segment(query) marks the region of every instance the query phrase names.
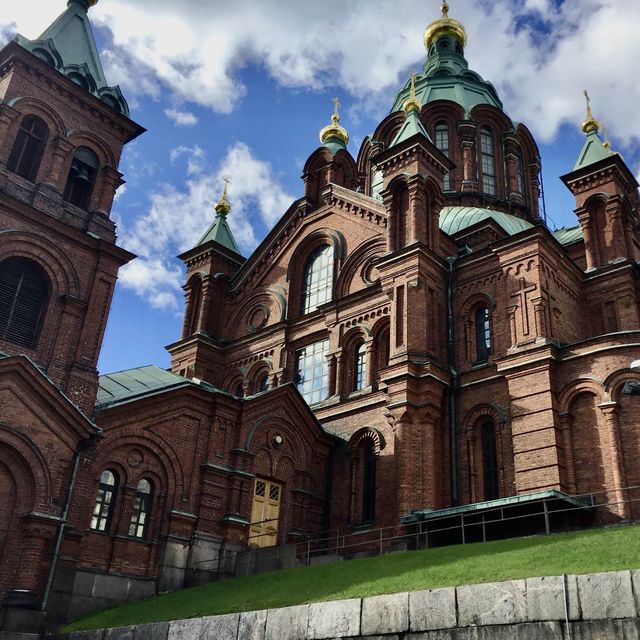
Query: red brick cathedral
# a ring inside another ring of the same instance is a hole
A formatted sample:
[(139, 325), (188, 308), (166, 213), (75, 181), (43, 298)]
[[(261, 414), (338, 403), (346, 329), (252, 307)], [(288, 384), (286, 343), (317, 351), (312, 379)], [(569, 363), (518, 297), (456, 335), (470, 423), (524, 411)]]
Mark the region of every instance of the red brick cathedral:
[(118, 269), (135, 257), (118, 246), (110, 209), (122, 176), (117, 169), (123, 146), (144, 131), (130, 119), (123, 94), (106, 81), (86, 12), (96, 0), (69, 0), (66, 10), (36, 41), (17, 36), (0, 53), (0, 629), (38, 632), (44, 610), (59, 621), (117, 602), (216, 578), (243, 550), (308, 541), (331, 531), (345, 534), (389, 527), (400, 533), (435, 517), (533, 505), (542, 500), (569, 505), (608, 504), (597, 516), (610, 521), (631, 520), (640, 513), (629, 488), (640, 484), (639, 398), (624, 392), (638, 376), (629, 368), (640, 348), (638, 184), (621, 156), (599, 137), (599, 126), (588, 108), (584, 145), (562, 179), (575, 197), (576, 227), (551, 232), (540, 209), (540, 156), (530, 131), (508, 117), (493, 86), (470, 69), (464, 54), (466, 31), (444, 11), (424, 32), (427, 56), (423, 71), (399, 90), (391, 111), (353, 157), (337, 109), (304, 167), (302, 192), (251, 256), (242, 257), (226, 220), (231, 213), (225, 189), (212, 224), (195, 247), (180, 256), (186, 266), (184, 325), (180, 339), (170, 346), (171, 372), (152, 366), (100, 376), (96, 368)]

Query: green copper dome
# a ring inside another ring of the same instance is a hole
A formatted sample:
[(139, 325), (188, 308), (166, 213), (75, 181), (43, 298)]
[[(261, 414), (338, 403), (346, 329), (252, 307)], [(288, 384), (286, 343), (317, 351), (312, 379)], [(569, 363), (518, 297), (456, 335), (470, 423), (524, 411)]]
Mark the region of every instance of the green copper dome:
[(515, 216), (498, 211), (476, 207), (454, 206), (449, 206), (442, 209), (440, 213), (439, 223), (440, 229), (449, 235), (453, 235), (458, 232), (484, 220), (491, 219), (495, 221), (504, 231), (510, 235), (514, 235), (520, 232), (533, 227), (531, 223)]
[[(487, 104), (503, 110), (503, 106), (493, 85), (471, 70), (465, 57), (463, 48), (466, 41), (466, 32), (460, 23), (448, 17), (449, 6), (444, 2), (442, 7), (443, 17), (430, 25), (425, 33), (425, 44), (428, 56), (422, 72), (415, 77), (415, 95), (422, 105), (439, 100), (448, 100), (459, 104), (468, 114), (477, 104)], [(410, 94), (411, 89), (409, 81), (397, 94), (391, 112), (400, 111)]]

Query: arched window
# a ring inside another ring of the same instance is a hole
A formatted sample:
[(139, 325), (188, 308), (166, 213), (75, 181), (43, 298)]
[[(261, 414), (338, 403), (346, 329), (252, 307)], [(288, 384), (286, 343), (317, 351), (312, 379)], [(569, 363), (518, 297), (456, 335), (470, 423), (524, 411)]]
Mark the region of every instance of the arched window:
[(376, 360), (377, 362), (375, 379), (379, 382), (380, 376), (380, 371), (389, 365), (390, 349), (390, 329), (388, 325), (379, 333), (376, 342), (376, 353), (377, 355)]
[(7, 166), (9, 170), (26, 179), (33, 182), (36, 178), (49, 134), (48, 128), (44, 121), (37, 116), (29, 115), (23, 119), (8, 160)]
[(496, 182), (495, 159), (495, 154), (492, 130), (487, 127), (482, 127), (480, 131), (482, 178), (483, 192), (488, 195), (496, 195)]
[(495, 425), (491, 422), (487, 422), (482, 425), (482, 450), (483, 472), (484, 500), (493, 500), (499, 498), (499, 489), (498, 466), (497, 456), (496, 433)]
[(80, 146), (75, 150), (64, 193), (64, 198), (71, 203), (86, 210), (89, 206), (99, 167), (99, 160), (96, 154), (89, 147)]
[(521, 153), (516, 154), (516, 188), (518, 194), (525, 195), (525, 181), (524, 166), (523, 159)]
[(334, 251), (332, 245), (321, 245), (313, 251), (307, 260), (304, 267), (304, 273), (302, 297), (301, 312), (305, 314), (312, 312), (319, 306), (331, 300), (333, 287), (333, 273)]
[(305, 346), (296, 351), (295, 372), (295, 383), (300, 393), (309, 405), (315, 404), (327, 398), (329, 381), (327, 356), (329, 352), (329, 339)]
[(265, 373), (258, 377), (256, 388), (256, 392), (264, 392), (269, 390), (270, 385), (269, 374)]
[(353, 390), (355, 391), (363, 389), (366, 385), (367, 371), (367, 351), (365, 343), (361, 343), (355, 348), (354, 357), (354, 363)]
[[(436, 135), (436, 147), (448, 157), (450, 152), (449, 141), (449, 129), (446, 123), (442, 122), (438, 122), (435, 129)], [(451, 189), (451, 177), (450, 172), (447, 172), (444, 177), (443, 189), (446, 191)]]
[(198, 329), (199, 319), (202, 303), (202, 279), (198, 276), (193, 276), (189, 282), (189, 300), (186, 312), (189, 316), (187, 325), (188, 331), (184, 337), (187, 337), (196, 333)]
[(406, 246), (409, 241), (407, 220), (409, 213), (409, 193), (406, 185), (399, 187), (394, 195), (394, 203), (396, 211), (396, 249), (398, 250)]
[(39, 266), (31, 261), (21, 258), (10, 258), (0, 264), (0, 338), (25, 347), (31, 348), (35, 346), (47, 302), (49, 287), (47, 278)]
[(90, 526), (91, 529), (96, 531), (105, 532), (109, 530), (113, 514), (118, 483), (116, 475), (111, 470), (106, 470), (101, 473), (96, 496)]
[(151, 481), (147, 479), (141, 479), (138, 483), (134, 499), (133, 508), (128, 534), (133, 537), (144, 539), (148, 533), (148, 528), (153, 496), (153, 487)]
[(477, 362), (486, 362), (491, 354), (491, 337), (490, 314), (488, 307), (481, 307), (476, 310), (475, 315), (476, 354)]
[(239, 382), (236, 386), (234, 391), (234, 395), (238, 398), (244, 398), (244, 384), (243, 382)]

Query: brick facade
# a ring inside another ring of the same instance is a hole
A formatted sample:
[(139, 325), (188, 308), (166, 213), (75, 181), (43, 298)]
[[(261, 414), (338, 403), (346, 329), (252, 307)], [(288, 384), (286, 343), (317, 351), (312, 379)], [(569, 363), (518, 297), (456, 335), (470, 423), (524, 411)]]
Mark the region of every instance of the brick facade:
[[(614, 153), (562, 178), (575, 195), (579, 229), (552, 233), (542, 221), (538, 203), (539, 152), (527, 128), (513, 123), (495, 103), (480, 103), (467, 110), (451, 99), (427, 102), (419, 111), (393, 111), (363, 143), (356, 159), (334, 141), (313, 152), (303, 170), (304, 191), (248, 260), (212, 239), (181, 255), (186, 265), (184, 326), (180, 339), (169, 347), (173, 372), (139, 372), (139, 392), (104, 400), (131, 372), (104, 377), (99, 394), (96, 364), (118, 268), (134, 256), (117, 247), (109, 211), (120, 176), (116, 169), (123, 145), (143, 130), (14, 42), (0, 51), (0, 266), (10, 258), (28, 259), (42, 270), (50, 287), (36, 342), (26, 349), (0, 337), (0, 452), (0, 598), (22, 588), (42, 600), (53, 561), (58, 575), (53, 591), (57, 616), (73, 616), (110, 602), (82, 589), (87, 574), (127, 582), (125, 600), (145, 580), (161, 591), (197, 583), (231, 571), (235, 553), (256, 542), (251, 527), (257, 479), (282, 487), (273, 542), (294, 544), (327, 532), (400, 525), (400, 518), (412, 509), (437, 509), (551, 489), (611, 502), (605, 520), (638, 518), (637, 492), (625, 489), (640, 482), (640, 456), (636, 400), (622, 392), (626, 381), (640, 379), (629, 367), (640, 346), (637, 263), (639, 256), (637, 183), (620, 157)], [(24, 117), (37, 114), (50, 132), (36, 176), (29, 181), (9, 168), (9, 158)], [(69, 203), (64, 190), (76, 148), (89, 146), (100, 163), (90, 200), (82, 207)], [(105, 470), (114, 477), (103, 527), (92, 518)], [(147, 512), (142, 507), (141, 482), (150, 487)], [(130, 527), (143, 510), (146, 519), (138, 534)], [(403, 137), (402, 128), (410, 117), (417, 133)]]

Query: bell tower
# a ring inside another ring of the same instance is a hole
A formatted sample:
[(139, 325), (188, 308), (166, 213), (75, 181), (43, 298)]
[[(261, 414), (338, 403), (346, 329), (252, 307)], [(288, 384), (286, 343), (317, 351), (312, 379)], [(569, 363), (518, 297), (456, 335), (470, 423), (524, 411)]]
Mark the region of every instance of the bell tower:
[(91, 414), (97, 388), (97, 362), (119, 267), (131, 260), (134, 256), (116, 245), (115, 225), (109, 216), (116, 189), (123, 183), (118, 165), (123, 146), (145, 130), (130, 119), (128, 106), (119, 88), (107, 84), (87, 14), (97, 0), (69, 0), (66, 10), (34, 41), (18, 35), (0, 51), (0, 352), (28, 356), (84, 413)]

